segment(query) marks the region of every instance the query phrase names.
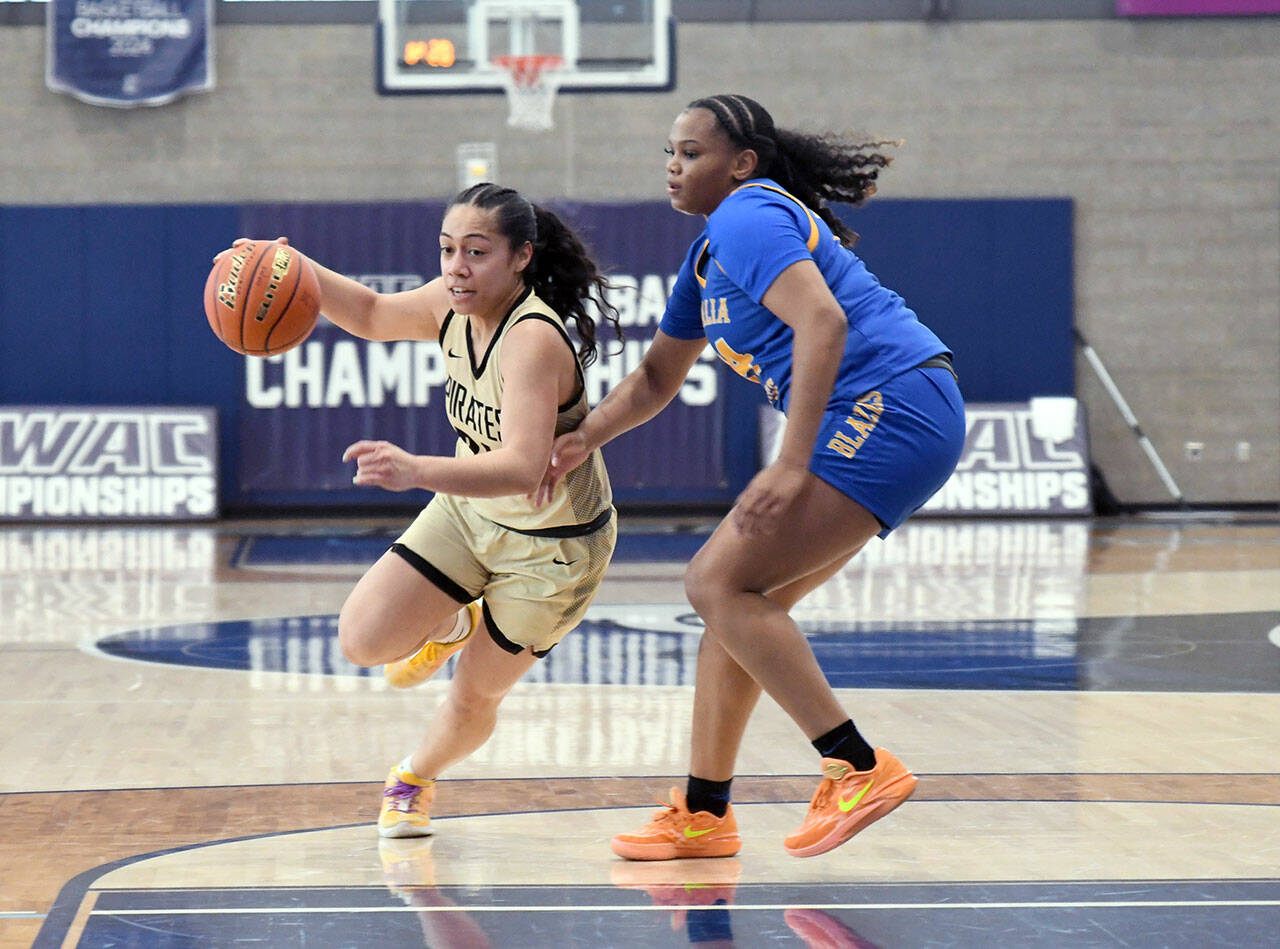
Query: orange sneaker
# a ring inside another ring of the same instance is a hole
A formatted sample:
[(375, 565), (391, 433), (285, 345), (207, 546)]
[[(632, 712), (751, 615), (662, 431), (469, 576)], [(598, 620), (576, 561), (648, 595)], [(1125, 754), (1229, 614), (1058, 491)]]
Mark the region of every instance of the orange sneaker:
[(453, 655), (464, 647), (480, 623), (482, 611), (478, 600), (465, 605), (469, 627), (466, 634), (459, 639), (446, 643), (428, 640), (412, 656), (384, 665), (384, 677), (391, 686), (397, 688), (409, 688), (427, 681)]
[(722, 819), (706, 811), (690, 813), (684, 794), (677, 788), (671, 788), (671, 803), (656, 813), (650, 822), (637, 831), (616, 835), (610, 843), (615, 854), (630, 860), (666, 860), (697, 857), (725, 857), (735, 855), (742, 847), (731, 805)]
[(823, 778), (814, 794), (803, 825), (785, 840), (785, 850), (793, 856), (806, 857), (824, 853), (842, 844), (868, 825), (889, 813), (909, 797), (917, 784), (917, 777), (884, 748), (876, 748), (876, 766), (869, 771), (856, 772), (848, 762), (829, 758), (822, 759)]
[(434, 781), (421, 778), (401, 765), (397, 765), (389, 772), (385, 784), (378, 824), (379, 835), (387, 838), (418, 837), (431, 834), (429, 811), (434, 792)]

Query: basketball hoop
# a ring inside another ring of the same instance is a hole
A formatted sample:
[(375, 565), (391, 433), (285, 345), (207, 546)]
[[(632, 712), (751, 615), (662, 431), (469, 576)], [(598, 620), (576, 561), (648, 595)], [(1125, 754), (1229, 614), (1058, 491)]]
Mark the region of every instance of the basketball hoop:
[(553, 128), (552, 108), (559, 85), (558, 68), (564, 64), (564, 57), (552, 55), (507, 55), (493, 58), (492, 63), (500, 69), (510, 108), (507, 125), (533, 131), (544, 131)]

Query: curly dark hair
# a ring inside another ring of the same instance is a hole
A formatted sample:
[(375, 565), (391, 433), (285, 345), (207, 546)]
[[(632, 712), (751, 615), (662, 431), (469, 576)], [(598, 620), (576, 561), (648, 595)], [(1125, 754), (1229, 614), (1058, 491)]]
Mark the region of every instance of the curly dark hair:
[(754, 149), (759, 159), (754, 177), (770, 177), (826, 221), (835, 235), (849, 247), (859, 238), (829, 207), (829, 202), (838, 201), (858, 205), (875, 193), (878, 174), (894, 160), (883, 149), (902, 145), (900, 140), (862, 140), (835, 133), (812, 134), (776, 128), (769, 112), (757, 102), (745, 96), (733, 94), (721, 94), (694, 100), (685, 108), (702, 108), (711, 112), (720, 128), (737, 147)]
[(612, 326), (620, 341), (623, 337), (618, 311), (607, 299), (606, 292), (611, 287), (575, 233), (554, 213), (531, 202), (513, 189), (486, 182), (474, 185), (459, 193), (450, 203), (449, 207), (465, 204), (497, 212), (497, 227), (515, 249), (527, 242), (533, 245), (533, 255), (523, 274), (525, 283), (561, 317), (572, 322), (579, 339), (578, 356), (584, 368), (594, 362), (599, 355), (594, 310)]

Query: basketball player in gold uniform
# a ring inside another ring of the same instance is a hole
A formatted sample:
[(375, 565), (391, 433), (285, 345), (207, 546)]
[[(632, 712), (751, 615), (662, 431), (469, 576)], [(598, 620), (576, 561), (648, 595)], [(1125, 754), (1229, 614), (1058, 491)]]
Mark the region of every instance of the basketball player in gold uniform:
[[(554, 438), (574, 428), (587, 412), (583, 367), (596, 357), (595, 323), (586, 305), (592, 297), (600, 314), (620, 332), (616, 311), (603, 297), (606, 282), (573, 232), (553, 214), (509, 189), (485, 182), (456, 196), (444, 215), (440, 237), (441, 276), (414, 290), (383, 295), (316, 263), (324, 316), (355, 336), (371, 340), (440, 340), (446, 366), (446, 413), (458, 436), (454, 456), (416, 456), (386, 441), (358, 440), (342, 456), (357, 465), (353, 483), (397, 491), (421, 488), (436, 494), (414, 522), (357, 583), (339, 614), (339, 640), (347, 659), (364, 666), (382, 665), (392, 686), (416, 686), (459, 652), (449, 691), (415, 751), (391, 769), (384, 792), (378, 832), (386, 838), (428, 835), (434, 781), (444, 770), (482, 746), (495, 727), (498, 705), (514, 684), (581, 620), (602, 579), (617, 537), (608, 476), (599, 452), (564, 481), (550, 502), (535, 507), (533, 497), (549, 461)], [(564, 318), (572, 319), (580, 342), (575, 352)]]

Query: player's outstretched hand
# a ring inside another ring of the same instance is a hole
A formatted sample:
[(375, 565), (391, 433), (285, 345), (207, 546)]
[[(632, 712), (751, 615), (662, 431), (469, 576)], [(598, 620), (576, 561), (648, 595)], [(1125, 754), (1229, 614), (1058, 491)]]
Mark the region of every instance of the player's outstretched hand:
[(583, 463), (592, 451), (586, 445), (585, 438), (577, 431), (562, 434), (554, 441), (549, 462), (540, 484), (533, 496), (534, 506), (541, 506), (549, 500), (557, 484), (563, 476)]
[(738, 498), (731, 514), (734, 524), (742, 534), (750, 536), (768, 536), (776, 532), (787, 508), (803, 489), (807, 481), (807, 468), (789, 465), (776, 461), (755, 475)]
[(391, 491), (405, 491), (419, 486), (414, 456), (390, 442), (362, 440), (350, 445), (341, 457), (344, 462), (355, 460), (358, 467), (352, 483), (361, 486), (375, 486)]
[[(234, 240), (230, 248), (225, 249), (216, 254), (213, 260), (215, 264), (228, 254), (244, 244), (252, 241), (254, 239), (241, 237)], [(282, 236), (275, 239), (275, 242), (286, 246), (289, 242), (287, 237)]]

